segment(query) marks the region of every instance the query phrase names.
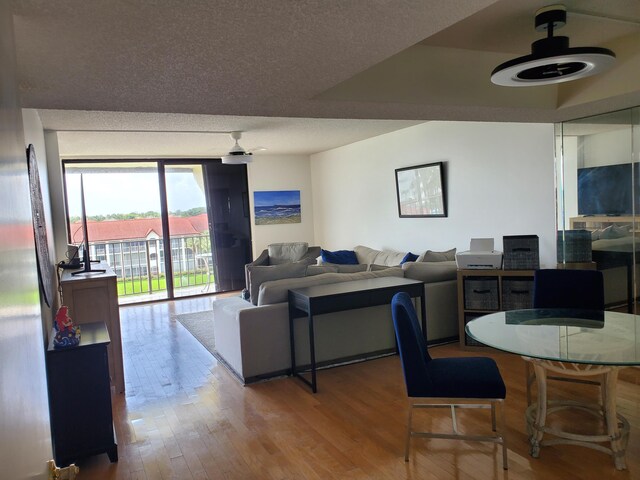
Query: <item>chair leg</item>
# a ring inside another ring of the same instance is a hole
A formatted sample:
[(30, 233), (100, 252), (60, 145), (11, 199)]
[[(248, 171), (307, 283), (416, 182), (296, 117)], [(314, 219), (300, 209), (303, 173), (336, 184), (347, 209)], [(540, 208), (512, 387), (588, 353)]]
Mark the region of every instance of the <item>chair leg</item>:
[(494, 402), (492, 402), (491, 405), (491, 413), (492, 427), (492, 431), (495, 432), (496, 432), (496, 406)]
[(413, 405), (412, 402), (409, 406), (408, 420), (407, 425), (407, 429), (405, 447), (405, 462), (409, 462), (409, 453), (411, 433), (412, 423), (412, 419)]
[(457, 419), (455, 411), (455, 405), (452, 404), (450, 407), (451, 411), (452, 423), (452, 428), (454, 433), (456, 434), (460, 433), (459, 432), (457, 428)]
[[(508, 470), (507, 449), (506, 423), (505, 414), (505, 406), (504, 401), (500, 401), (500, 408), (499, 406), (500, 414), (500, 418), (499, 422), (500, 424), (498, 433), (502, 438), (502, 445), (503, 467), (504, 470)], [(492, 402), (492, 412), (495, 407), (495, 403)]]

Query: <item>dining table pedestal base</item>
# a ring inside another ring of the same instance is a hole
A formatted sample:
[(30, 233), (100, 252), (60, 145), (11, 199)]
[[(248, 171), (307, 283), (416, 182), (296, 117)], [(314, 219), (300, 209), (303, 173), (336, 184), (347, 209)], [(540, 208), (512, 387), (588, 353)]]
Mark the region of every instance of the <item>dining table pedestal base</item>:
[[(531, 363), (534, 369), (537, 388), (537, 402), (530, 405), (525, 414), (530, 444), (530, 454), (535, 458), (539, 457), (541, 447), (560, 444), (578, 445), (594, 449), (611, 455), (616, 469), (621, 470), (626, 469), (625, 455), (629, 433), (629, 422), (616, 411), (616, 387), (619, 370), (625, 367), (570, 363), (523, 357), (523, 359)], [(570, 401), (547, 401), (547, 382), (548, 372), (564, 375), (579, 381), (587, 377), (600, 377), (600, 404), (592, 404)], [(562, 409), (578, 409), (595, 415), (604, 421), (606, 432), (590, 435), (573, 433), (547, 425), (547, 416)], [(554, 438), (543, 440), (544, 434), (551, 434)]]

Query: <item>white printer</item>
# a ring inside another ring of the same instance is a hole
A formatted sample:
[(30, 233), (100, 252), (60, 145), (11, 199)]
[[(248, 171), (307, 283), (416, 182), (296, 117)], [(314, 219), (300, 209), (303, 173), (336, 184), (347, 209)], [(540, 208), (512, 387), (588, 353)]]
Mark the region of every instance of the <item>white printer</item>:
[(494, 250), (494, 238), (476, 238), (471, 240), (470, 245), (470, 250), (457, 253), (456, 258), (457, 267), (460, 269), (500, 269), (502, 266), (502, 252)]

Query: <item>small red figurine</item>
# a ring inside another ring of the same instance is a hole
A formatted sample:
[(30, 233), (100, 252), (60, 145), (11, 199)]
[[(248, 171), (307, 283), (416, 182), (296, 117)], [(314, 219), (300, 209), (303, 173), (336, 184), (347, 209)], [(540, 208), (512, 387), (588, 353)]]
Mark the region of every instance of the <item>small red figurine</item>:
[(72, 320), (68, 314), (68, 307), (63, 305), (62, 305), (56, 314), (54, 327), (56, 331), (55, 336), (53, 340), (54, 348), (63, 348), (78, 345), (80, 338), (80, 326), (74, 326)]

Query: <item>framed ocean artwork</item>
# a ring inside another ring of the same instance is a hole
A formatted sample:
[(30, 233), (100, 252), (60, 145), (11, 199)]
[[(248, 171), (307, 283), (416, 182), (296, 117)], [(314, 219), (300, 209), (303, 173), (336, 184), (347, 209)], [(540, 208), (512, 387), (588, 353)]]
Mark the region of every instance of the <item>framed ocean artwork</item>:
[(300, 190), (287, 190), (285, 191), (254, 191), (254, 200), (255, 225), (269, 225), (278, 224), (301, 223), (301, 215)]

